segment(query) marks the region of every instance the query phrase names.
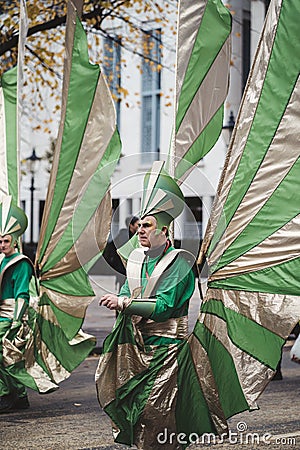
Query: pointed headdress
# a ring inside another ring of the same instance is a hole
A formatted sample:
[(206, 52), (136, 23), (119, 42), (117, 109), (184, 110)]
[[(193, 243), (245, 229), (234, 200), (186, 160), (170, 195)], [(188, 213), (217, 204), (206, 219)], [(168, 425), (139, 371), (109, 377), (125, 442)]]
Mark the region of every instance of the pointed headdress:
[(172, 221), (181, 214), (184, 206), (184, 197), (181, 190), (175, 181), (164, 169), (164, 161), (155, 161), (152, 166), (151, 170), (145, 175), (144, 182), (141, 213), (139, 217), (143, 218), (148, 215), (155, 216), (159, 229), (163, 226), (169, 226)]
[(0, 200), (0, 236), (11, 235), (13, 242), (19, 238), (25, 231), (27, 227), (28, 222), (27, 217), (23, 210), (11, 202), (12, 196), (4, 195)]

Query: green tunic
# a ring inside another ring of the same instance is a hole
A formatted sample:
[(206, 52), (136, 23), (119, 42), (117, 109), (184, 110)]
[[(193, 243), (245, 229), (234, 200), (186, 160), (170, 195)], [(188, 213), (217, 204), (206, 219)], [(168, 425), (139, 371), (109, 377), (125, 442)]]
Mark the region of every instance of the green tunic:
[[(25, 300), (28, 305), (29, 301), (29, 283), (31, 278), (33, 274), (33, 270), (32, 266), (27, 259), (22, 259), (17, 262), (6, 269), (2, 279), (1, 286), (0, 320), (12, 320), (12, 318), (2, 317), (1, 310), (1, 304), (3, 300), (10, 299), (15, 299), (21, 298)], [(21, 255), (17, 252), (7, 257), (4, 257), (1, 262), (0, 269), (1, 273), (9, 263), (13, 263), (14, 259)]]

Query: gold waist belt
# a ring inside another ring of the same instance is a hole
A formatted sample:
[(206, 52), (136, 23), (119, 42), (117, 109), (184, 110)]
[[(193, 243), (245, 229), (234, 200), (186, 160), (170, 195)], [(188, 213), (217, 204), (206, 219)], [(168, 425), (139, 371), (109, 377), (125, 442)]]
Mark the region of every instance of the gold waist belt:
[(15, 299), (5, 299), (0, 302), (0, 317), (4, 318), (13, 319), (15, 304)]
[(137, 326), (141, 333), (145, 336), (157, 336), (178, 339), (183, 339), (187, 337), (188, 333), (188, 316), (185, 316), (177, 318), (171, 318), (164, 322), (156, 322), (150, 319), (143, 320), (137, 324)]

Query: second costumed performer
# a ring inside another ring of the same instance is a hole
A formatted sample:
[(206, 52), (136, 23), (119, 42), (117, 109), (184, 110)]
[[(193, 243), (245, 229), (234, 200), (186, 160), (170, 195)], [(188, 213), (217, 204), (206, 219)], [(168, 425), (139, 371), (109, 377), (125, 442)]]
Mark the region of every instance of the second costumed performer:
[[(163, 163), (155, 162), (149, 174), (145, 175), (141, 217), (137, 233), (141, 247), (131, 252), (127, 264), (127, 278), (118, 295), (108, 294), (101, 298), (100, 305), (120, 312), (112, 333), (106, 338), (96, 374), (96, 384), (99, 403), (112, 420), (115, 442), (136, 446), (145, 450), (161, 447), (158, 443), (157, 437), (164, 427), (171, 433), (176, 431), (176, 415), (179, 402), (177, 385), (178, 371), (177, 351), (188, 336), (188, 313), (189, 301), (194, 291), (195, 281), (192, 269), (193, 257), (187, 251), (174, 249), (169, 238), (169, 228), (172, 221), (183, 211), (184, 197), (178, 185), (163, 169)], [(179, 448), (178, 445), (165, 443), (164, 449)]]

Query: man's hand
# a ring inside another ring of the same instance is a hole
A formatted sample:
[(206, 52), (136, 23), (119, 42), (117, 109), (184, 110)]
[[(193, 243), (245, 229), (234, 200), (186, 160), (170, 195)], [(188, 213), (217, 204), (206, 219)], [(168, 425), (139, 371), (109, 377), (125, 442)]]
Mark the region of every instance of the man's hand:
[(101, 306), (105, 306), (111, 310), (118, 310), (118, 297), (114, 294), (107, 294), (100, 298), (99, 305)]

